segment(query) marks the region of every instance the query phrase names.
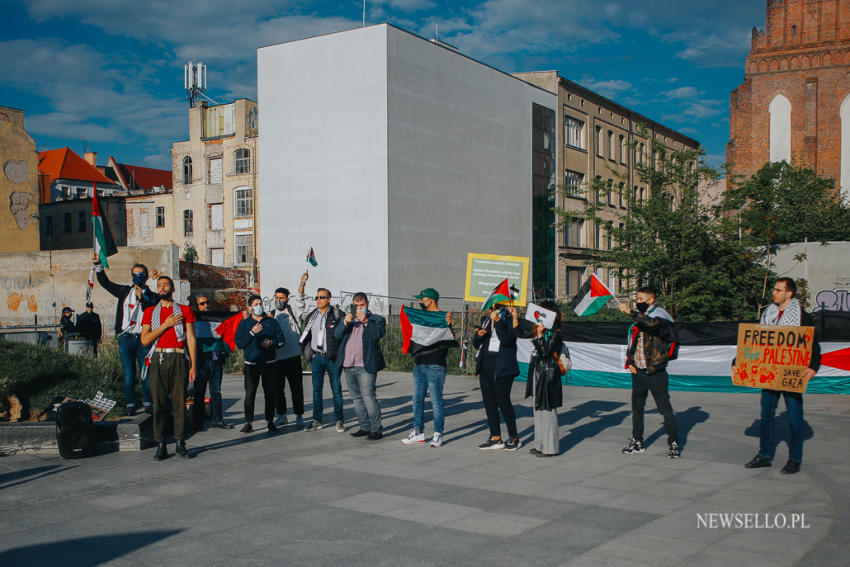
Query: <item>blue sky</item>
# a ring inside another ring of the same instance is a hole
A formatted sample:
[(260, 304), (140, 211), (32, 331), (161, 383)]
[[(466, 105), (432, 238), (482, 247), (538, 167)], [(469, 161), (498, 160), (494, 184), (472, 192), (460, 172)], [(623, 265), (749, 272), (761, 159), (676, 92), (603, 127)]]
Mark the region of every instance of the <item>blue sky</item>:
[[(188, 138), (187, 102), (183, 88), (183, 64), (190, 58), (208, 64), (208, 95), (219, 103), (242, 97), (256, 99), (256, 47), (361, 26), (362, 0), (296, 1), (170, 0), (3, 0), (0, 53), (4, 66), (0, 80), (0, 105), (25, 109), (27, 129), (37, 141), (39, 150), (68, 146), (81, 154), (84, 137), (89, 150), (98, 152), (99, 164), (113, 154), (120, 162), (170, 169), (169, 145)], [(505, 71), (557, 70), (564, 76), (702, 142), (711, 165), (723, 163), (728, 135), (729, 92), (742, 82), (752, 26), (765, 27), (765, 1), (755, 0), (696, 2), (692, 0), (489, 0), (479, 1), (411, 0), (366, 0), (366, 24), (389, 22), (430, 39), (438, 26), (440, 39), (457, 46), (463, 53)]]

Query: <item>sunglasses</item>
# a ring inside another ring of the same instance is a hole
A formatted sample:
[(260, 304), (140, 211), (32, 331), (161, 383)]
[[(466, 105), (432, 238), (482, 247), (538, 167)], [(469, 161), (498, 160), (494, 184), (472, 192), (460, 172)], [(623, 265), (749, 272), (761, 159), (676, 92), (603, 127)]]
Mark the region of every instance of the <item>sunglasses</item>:
[(203, 301), (205, 302), (198, 302), (198, 305), (204, 306), (202, 305), (208, 305), (209, 302), (207, 301)]
[(326, 295), (319, 295), (315, 297), (316, 300), (321, 299), (329, 299), (330, 297)]

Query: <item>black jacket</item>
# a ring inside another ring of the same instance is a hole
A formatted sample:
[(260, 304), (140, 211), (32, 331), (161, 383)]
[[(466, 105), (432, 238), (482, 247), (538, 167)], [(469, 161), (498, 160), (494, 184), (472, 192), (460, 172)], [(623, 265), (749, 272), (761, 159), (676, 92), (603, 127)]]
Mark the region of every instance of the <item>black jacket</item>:
[[(502, 310), (501, 319), (493, 325), (489, 316), (482, 316), (480, 324), (487, 332), (484, 336), (480, 336), (476, 333), (473, 338), (473, 347), (477, 349), (476, 374), (480, 374), (485, 357), (495, 357), (494, 372), (494, 378), (512, 378), (519, 375), (519, 368), (517, 360), (517, 338), (513, 332), (512, 317), (507, 311)], [(501, 346), (497, 352), (489, 352), (490, 342), (494, 329)]]
[[(96, 272), (97, 279), (100, 284), (105, 290), (118, 299), (116, 307), (115, 324), (115, 334), (118, 335), (122, 332), (123, 310), (124, 301), (133, 288), (131, 285), (121, 285), (110, 281), (104, 270)], [(140, 316), (147, 308), (157, 304), (159, 301), (159, 295), (148, 287), (146, 285), (142, 292)]]
[(102, 324), (98, 313), (91, 312), (93, 313), (83, 312), (78, 315), (77, 320), (77, 331), (85, 338), (96, 342), (100, 341), (102, 334)]
[(525, 394), (526, 398), (534, 396), (534, 410), (551, 410), (562, 406), (563, 398), (561, 376), (557, 357), (561, 354), (563, 343), (563, 333), (557, 329), (541, 337), (532, 340), (533, 350)]
[[(380, 346), (380, 339), (384, 336), (386, 329), (386, 320), (381, 316), (368, 312), (367, 324), (364, 328), (362, 336), (364, 371), (375, 374), (386, 367), (385, 361)], [(345, 349), (351, 336), (356, 320), (352, 320), (348, 325), (338, 324), (334, 332), (335, 337), (339, 342), (336, 364), (343, 365), (345, 356)]]
[(634, 357), (638, 341), (638, 332), (645, 332), (644, 340), (646, 361), (646, 371), (650, 374), (666, 369), (671, 352), (672, 344), (675, 340), (675, 329), (674, 324), (665, 318), (649, 316), (645, 314), (634, 311), (635, 323), (629, 338), (629, 346), (627, 352), (625, 367), (627, 368), (631, 365), (635, 365)]
[[(325, 335), (327, 343), (326, 348), (326, 354), (329, 361), (336, 361), (340, 342), (335, 333), (337, 325), (341, 324), (344, 316), (341, 310), (337, 307), (329, 306), (326, 319), (326, 331)], [(306, 322), (305, 327), (306, 332), (300, 342), (304, 359), (308, 362), (312, 360), (314, 354), (312, 350), (311, 343), (312, 333), (311, 328), (314, 317), (322, 317), (317, 308), (315, 308), (305, 317)]]
[[(285, 343), (285, 337), (277, 322), (272, 317), (266, 316), (260, 321), (256, 321), (252, 316), (239, 322), (235, 335), (235, 343), (237, 347), (243, 349), (245, 361), (256, 364), (270, 362), (274, 359), (275, 349)], [(252, 334), (251, 329), (259, 322), (262, 326), (262, 330), (256, 334)], [(271, 345), (265, 349), (259, 345), (266, 339), (271, 340)]]
[(60, 319), (60, 332), (62, 336), (67, 336), (76, 333), (77, 329), (70, 315), (62, 315)]

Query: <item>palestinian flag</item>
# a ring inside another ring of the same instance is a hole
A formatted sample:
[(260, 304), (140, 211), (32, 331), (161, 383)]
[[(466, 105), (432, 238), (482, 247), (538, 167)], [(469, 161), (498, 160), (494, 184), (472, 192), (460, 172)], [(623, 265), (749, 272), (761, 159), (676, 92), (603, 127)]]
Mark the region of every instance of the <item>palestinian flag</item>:
[(552, 329), (556, 318), (556, 313), (533, 303), (529, 303), (526, 312), (526, 320), (536, 324), (542, 324), (545, 329)]
[(575, 298), (570, 302), (569, 306), (574, 309), (575, 313), (579, 316), (588, 316), (596, 313), (615, 296), (593, 272), (590, 278), (584, 283)]
[(507, 277), (502, 282), (497, 285), (495, 289), (491, 292), (482, 305), (482, 311), (486, 310), (501, 302), (509, 302), (514, 300), (518, 296), (518, 292), (515, 287), (510, 286)]
[(92, 213), (93, 250), (98, 256), (100, 262), (104, 268), (109, 268), (107, 257), (117, 253), (117, 247), (114, 240), (105, 217), (99, 206), (96, 184), (96, 182), (93, 182)]
[(223, 321), (213, 329), (214, 334), (221, 338), (222, 341), (229, 347), (232, 352), (236, 352), (235, 337), (236, 331), (239, 324), (243, 319), (242, 313), (239, 312)]
[(451, 329), (446, 323), (446, 311), (429, 311), (413, 309), (408, 309), (402, 306), (400, 314), (400, 322), (403, 340), (403, 353), (416, 354), (422, 350), (441, 347), (454, 347), (458, 346)]
[(315, 254), (313, 248), (311, 247), (308, 252), (306, 259), (306, 262), (315, 267), (317, 266), (317, 262)]

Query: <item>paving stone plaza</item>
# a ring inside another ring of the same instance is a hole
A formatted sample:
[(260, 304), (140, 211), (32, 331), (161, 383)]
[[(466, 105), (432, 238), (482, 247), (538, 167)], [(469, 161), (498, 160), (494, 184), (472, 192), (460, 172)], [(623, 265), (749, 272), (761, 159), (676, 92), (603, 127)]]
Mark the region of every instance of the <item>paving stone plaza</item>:
[[(751, 470), (742, 467), (758, 450), (758, 395), (671, 392), (683, 446), (682, 459), (669, 460), (660, 417), (648, 401), (646, 453), (621, 455), (630, 430), (629, 390), (567, 387), (560, 416), (561, 456), (535, 459), (525, 447), (516, 452), (476, 449), (488, 436), (477, 378), (449, 376), (446, 385), (446, 442), (443, 447), (405, 446), (399, 442), (412, 428), (410, 374), (381, 372), (378, 395), (384, 412), (384, 440), (372, 441), (349, 436), (358, 427), (346, 391), (346, 434), (329, 428), (307, 433), (290, 424), (273, 435), (259, 429), (251, 434), (215, 429), (194, 434), (187, 443), (195, 458), (187, 461), (173, 456), (160, 464), (152, 460), (153, 451), (104, 453), (82, 460), (65, 460), (49, 455), (20, 454), (0, 458), (0, 565), (283, 565), (290, 566), (507, 565), (847, 565), (850, 524), (850, 397), (807, 394), (804, 413), (808, 426), (802, 471), (794, 476), (778, 473), (787, 456), (787, 423), (782, 405), (776, 428), (780, 442), (774, 467)], [(242, 375), (227, 375), (223, 386), (227, 421), (238, 425), (242, 415)], [(524, 383), (516, 383), (513, 390), (522, 441), (530, 440), (533, 420), (529, 400), (523, 400)], [(310, 400), (309, 377), (305, 377), (305, 399)], [(430, 411), (426, 411), (426, 434), (430, 435)]]

